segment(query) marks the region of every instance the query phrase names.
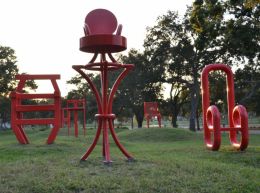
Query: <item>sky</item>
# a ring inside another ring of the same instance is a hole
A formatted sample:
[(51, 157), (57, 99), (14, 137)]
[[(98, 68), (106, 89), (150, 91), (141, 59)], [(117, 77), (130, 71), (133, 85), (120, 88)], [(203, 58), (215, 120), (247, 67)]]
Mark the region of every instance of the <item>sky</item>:
[[(110, 10), (117, 17), (118, 23), (123, 25), (122, 35), (127, 37), (128, 49), (121, 54), (127, 54), (127, 51), (133, 48), (141, 50), (145, 36), (147, 27), (155, 25), (157, 17), (165, 13), (169, 10), (176, 11), (183, 16), (187, 6), (192, 4), (193, 0), (155, 0), (151, 1), (131, 0), (0, 0), (0, 46), (8, 46), (15, 50), (17, 58), (17, 65), (19, 69), (19, 73), (38, 74), (60, 74), (61, 78), (58, 83), (63, 97), (73, 88), (65, 82), (78, 73), (72, 69), (72, 65), (85, 65), (93, 55), (79, 51), (79, 39), (84, 36), (83, 28), (85, 16), (94, 9), (101, 8)], [(37, 92), (52, 92), (51, 84), (45, 81), (36, 81), (39, 86)]]

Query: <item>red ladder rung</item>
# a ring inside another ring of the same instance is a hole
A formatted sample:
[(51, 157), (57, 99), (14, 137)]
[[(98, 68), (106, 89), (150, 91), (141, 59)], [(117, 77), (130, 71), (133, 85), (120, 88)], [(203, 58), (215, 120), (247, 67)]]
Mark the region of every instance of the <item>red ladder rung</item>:
[(53, 105), (17, 105), (16, 107), (16, 111), (20, 112), (24, 112), (39, 111), (53, 111), (55, 110), (55, 106)]
[(20, 99), (31, 99), (42, 98), (46, 98), (51, 99), (49, 98), (53, 98), (56, 96), (53, 94), (43, 94), (45, 93), (39, 94), (34, 94), (20, 93), (16, 93), (16, 97)]
[(240, 131), (241, 129), (241, 127), (225, 127), (220, 129), (222, 131)]
[(47, 80), (56, 79), (60, 79), (60, 75), (56, 74), (32, 74), (34, 75), (28, 74), (18, 74), (20, 75), (16, 75), (15, 78), (18, 80)]
[(19, 119), (15, 121), (17, 123), (15, 124), (22, 125), (42, 125), (53, 124), (55, 123), (55, 119), (51, 118), (44, 118), (46, 119), (40, 118), (42, 119)]

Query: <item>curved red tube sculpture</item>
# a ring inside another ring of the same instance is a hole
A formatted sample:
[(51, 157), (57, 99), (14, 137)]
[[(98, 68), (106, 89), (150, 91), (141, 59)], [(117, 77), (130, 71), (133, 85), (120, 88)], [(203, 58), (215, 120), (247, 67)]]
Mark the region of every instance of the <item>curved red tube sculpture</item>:
[[(248, 130), (248, 117), (246, 109), (241, 105), (235, 106), (234, 93), (234, 82), (233, 75), (232, 71), (230, 67), (224, 64), (210, 64), (205, 67), (202, 72), (201, 78), (202, 90), (202, 102), (203, 118), (204, 136), (204, 140), (207, 148), (211, 150), (216, 151), (220, 148), (221, 140), (221, 131), (229, 131), (229, 135), (230, 141), (232, 145), (235, 149), (243, 151), (247, 148), (249, 139)], [(209, 91), (209, 85), (208, 76), (211, 71), (216, 71), (220, 70), (226, 73), (227, 87), (228, 118), (229, 127), (222, 128), (220, 122), (221, 117), (218, 108), (214, 105), (210, 106)], [(240, 142), (237, 138), (237, 134), (239, 131), (241, 134), (241, 139)]]
[[(86, 160), (95, 147), (102, 132), (103, 132), (103, 155), (105, 164), (109, 164), (112, 162), (110, 157), (109, 134), (109, 130), (116, 144), (123, 154), (127, 157), (128, 161), (132, 161), (133, 157), (129, 154), (119, 141), (119, 140), (114, 130), (113, 121), (115, 116), (112, 112), (113, 99), (120, 83), (125, 76), (134, 68), (134, 64), (120, 64), (113, 58), (112, 53), (120, 52), (126, 49), (126, 38), (120, 35), (122, 30), (122, 25), (117, 26), (117, 21), (115, 16), (110, 11), (103, 9), (95, 9), (88, 14), (85, 19), (85, 29), (84, 27), (85, 37), (80, 38), (80, 50), (89, 53), (94, 53), (93, 57), (89, 63), (85, 65), (74, 65), (73, 68), (87, 81), (95, 96), (98, 107), (98, 114), (95, 115), (98, 120), (98, 128), (94, 140), (86, 152), (82, 157), (81, 160)], [(101, 80), (101, 97), (98, 90), (84, 70), (99, 71)], [(119, 70), (122, 69), (121, 73), (115, 82), (111, 89), (110, 94), (108, 94), (108, 77), (109, 71)], [(100, 60), (96, 62), (98, 55), (100, 56)], [(115, 35), (112, 33), (117, 29), (117, 31)]]

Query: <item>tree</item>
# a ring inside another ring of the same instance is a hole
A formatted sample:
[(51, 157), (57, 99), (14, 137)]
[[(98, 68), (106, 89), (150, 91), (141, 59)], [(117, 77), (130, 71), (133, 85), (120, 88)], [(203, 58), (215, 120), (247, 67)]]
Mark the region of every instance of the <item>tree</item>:
[[(253, 102), (255, 97), (259, 95), (260, 79), (259, 75), (260, 71), (259, 58), (260, 60), (260, 34), (260, 27), (259, 23), (260, 9), (260, 4), (259, 0), (233, 0), (219, 1), (215, 0), (211, 1), (203, 0), (194, 1), (191, 17), (192, 26), (196, 33), (200, 35), (205, 31), (208, 31), (207, 26), (211, 26), (207, 22), (212, 22), (209, 18), (207, 14), (205, 14), (205, 8), (211, 9), (213, 3), (218, 6), (211, 10), (221, 13), (220, 14), (221, 18), (223, 18), (218, 25), (220, 26), (217, 31), (218, 35), (216, 38), (220, 40), (218, 48), (220, 56), (218, 56), (218, 60), (226, 63), (233, 67), (236, 63), (239, 68), (235, 73), (236, 75), (236, 86), (238, 93), (238, 102), (242, 104)], [(223, 83), (223, 78), (221, 78), (214, 82), (212, 95), (216, 100), (220, 98), (220, 94), (219, 89)], [(223, 104), (226, 104), (225, 100), (223, 100)]]
[(119, 87), (119, 90), (116, 96), (115, 101), (116, 103), (121, 104), (121, 107), (131, 109), (132, 114), (134, 114), (137, 120), (138, 128), (142, 127), (143, 117), (144, 119), (143, 104), (145, 101), (149, 102), (155, 101), (162, 98), (161, 90), (162, 88), (162, 77), (161, 77), (163, 70), (162, 66), (154, 63), (150, 60), (149, 56), (145, 53), (138, 52), (138, 51), (133, 49), (129, 51), (127, 56), (120, 55), (120, 62), (127, 64), (134, 64), (135, 68), (129, 74), (122, 83)]
[(167, 83), (172, 84), (172, 90), (180, 89), (183, 90), (189, 90), (190, 94), (189, 98), (191, 107), (190, 116), (190, 129), (195, 131), (196, 116), (199, 100), (199, 74), (204, 66), (208, 63), (215, 62), (219, 57), (222, 44), (219, 38), (218, 39), (221, 26), (220, 24), (223, 16), (223, 12), (220, 4), (216, 2), (210, 1), (204, 4), (203, 1), (195, 1), (192, 9), (189, 8), (184, 18), (182, 18), (175, 12), (170, 11), (165, 15), (159, 17), (156, 25), (148, 29), (148, 31), (144, 45), (147, 52), (151, 55), (152, 61), (158, 65), (164, 66), (164, 82)]
[(16, 64), (16, 58), (14, 50), (8, 47), (6, 47), (0, 46), (0, 75), (1, 73), (0, 82), (0, 95), (5, 96), (7, 96), (8, 95), (10, 91), (14, 89), (16, 85), (15, 76), (18, 72), (18, 68)]
[(259, 69), (255, 69), (248, 65), (247, 65), (242, 69), (238, 69), (235, 74), (235, 78), (236, 98), (238, 103), (243, 105), (246, 106), (248, 111), (252, 111), (256, 112), (257, 115), (260, 115), (260, 108), (259, 110), (260, 104), (260, 100), (259, 102), (260, 94), (260, 73)]
[[(0, 45), (0, 75), (1, 73), (0, 80), (0, 102), (1, 106), (0, 111), (0, 117), (1, 121), (0, 126), (1, 128), (5, 128), (6, 124), (10, 119), (10, 103), (9, 93), (16, 88), (17, 82), (15, 79), (15, 76), (18, 72), (18, 68), (16, 64), (16, 59), (15, 52), (12, 48), (8, 47), (5, 47)], [(34, 81), (29, 81), (26, 83), (26, 87), (31, 89), (35, 89), (38, 87), (37, 86)]]
[(236, 79), (237, 97), (239, 103), (244, 105), (248, 107), (252, 111), (259, 112), (257, 108), (260, 104), (256, 97), (260, 95), (260, 65), (259, 61), (260, 57), (260, 27), (259, 23), (260, 15), (260, 0), (249, 0), (243, 1), (241, 0), (237, 1), (231, 0), (226, 2), (227, 13), (230, 15), (230, 20), (229, 18), (226, 22), (225, 40), (228, 52), (233, 56), (233, 60), (237, 60), (238, 68), (235, 74)]

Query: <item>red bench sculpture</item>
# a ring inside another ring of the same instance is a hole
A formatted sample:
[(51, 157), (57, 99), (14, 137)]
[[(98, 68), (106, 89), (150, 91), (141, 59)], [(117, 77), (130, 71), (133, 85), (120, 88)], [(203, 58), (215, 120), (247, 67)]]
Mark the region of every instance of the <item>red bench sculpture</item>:
[(66, 122), (68, 129), (68, 135), (70, 135), (71, 119), (71, 112), (73, 112), (74, 126), (74, 133), (75, 137), (78, 137), (78, 111), (82, 111), (83, 113), (83, 127), (84, 137), (86, 133), (86, 110), (85, 105), (86, 107), (86, 103), (85, 99), (71, 99), (66, 101), (66, 108), (63, 108), (62, 111), (62, 128)]
[[(98, 114), (95, 115), (98, 120), (98, 128), (93, 142), (81, 159), (82, 160), (86, 160), (96, 145), (100, 136), (101, 132), (103, 132), (103, 151), (104, 163), (111, 164), (109, 140), (109, 130), (116, 144), (121, 151), (127, 158), (130, 162), (133, 158), (126, 150), (119, 141), (114, 130), (113, 121), (115, 116), (112, 112), (112, 108), (113, 98), (122, 79), (128, 74), (130, 70), (134, 68), (134, 64), (123, 64), (119, 63), (113, 58), (112, 53), (116, 53), (126, 49), (126, 38), (121, 35), (122, 25), (117, 26), (117, 20), (113, 13), (104, 9), (97, 9), (89, 12), (85, 19), (85, 37), (80, 38), (80, 51), (95, 54), (88, 64), (82, 65), (72, 66), (88, 83), (94, 94), (98, 105)], [(100, 71), (101, 87), (101, 96), (98, 90), (84, 70)], [(116, 70), (123, 70), (112, 87), (109, 95), (108, 78), (109, 72)], [(100, 60), (96, 61), (99, 54), (100, 56)], [(117, 30), (116, 34), (112, 34)]]
[(160, 128), (161, 128), (161, 115), (158, 108), (158, 104), (155, 102), (144, 102), (144, 116), (147, 122), (147, 128), (149, 128), (150, 124), (149, 124), (151, 119), (154, 117), (156, 117)]
[[(216, 151), (220, 148), (221, 140), (221, 131), (229, 131), (229, 135), (230, 141), (233, 147), (238, 150), (244, 150), (247, 148), (249, 139), (248, 134), (248, 117), (246, 109), (241, 105), (235, 106), (234, 93), (234, 83), (233, 74), (230, 67), (224, 64), (210, 64), (205, 67), (202, 72), (201, 78), (202, 90), (202, 102), (203, 118), (204, 136), (204, 140), (207, 148), (211, 150)], [(228, 117), (229, 127), (221, 127), (220, 119), (221, 117), (217, 107), (214, 105), (210, 106), (208, 76), (211, 71), (215, 71), (220, 70), (226, 73), (227, 77), (227, 93), (228, 113)], [(237, 138), (237, 134), (239, 131), (241, 134), (241, 141), (239, 142)], [(213, 139), (210, 138), (213, 137)]]
[[(60, 127), (61, 117), (60, 113), (61, 111), (61, 97), (59, 88), (56, 79), (60, 79), (60, 75), (32, 75), (25, 74), (21, 75), (16, 75), (16, 79), (20, 81), (15, 91), (11, 92), (10, 96), (11, 98), (11, 126), (14, 132), (19, 143), (24, 144), (28, 144), (29, 142), (28, 138), (25, 133), (23, 129), (23, 125), (53, 124), (53, 127), (49, 135), (47, 140), (47, 144), (53, 143), (58, 133)], [(23, 89), (27, 80), (50, 80), (54, 89), (54, 93), (35, 94), (23, 93)], [(35, 111), (54, 111), (54, 117), (52, 118), (24, 119), (23, 116), (23, 112), (32, 112)], [(23, 105), (22, 102), (25, 99), (53, 99), (55, 103), (44, 105)]]

